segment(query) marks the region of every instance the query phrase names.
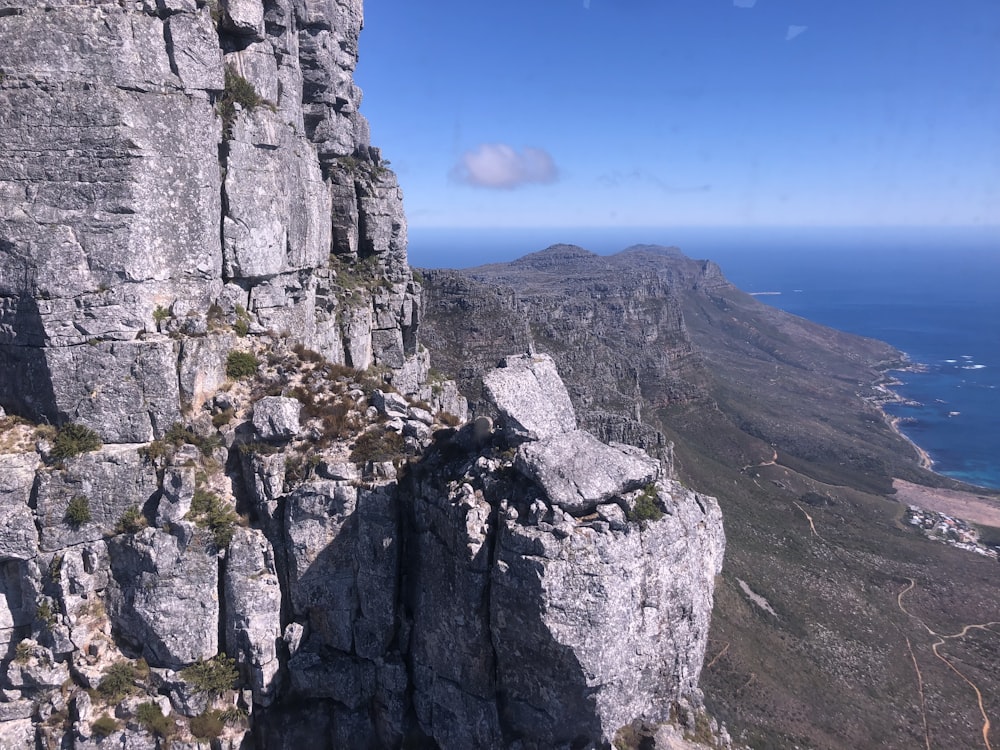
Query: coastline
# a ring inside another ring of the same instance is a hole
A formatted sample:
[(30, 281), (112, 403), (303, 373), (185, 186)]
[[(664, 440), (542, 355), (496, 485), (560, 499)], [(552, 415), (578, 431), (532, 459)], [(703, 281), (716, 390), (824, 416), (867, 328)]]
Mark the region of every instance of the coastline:
[(907, 435), (901, 428), (902, 418), (891, 414), (884, 407), (889, 404), (920, 405), (906, 399), (892, 389), (892, 386), (901, 385), (901, 382), (889, 373), (896, 372), (920, 372), (926, 369), (923, 365), (909, 362), (904, 353), (904, 364), (900, 366), (889, 366), (877, 380), (871, 385), (876, 394), (871, 401), (878, 409), (886, 423), (892, 431), (909, 444), (917, 455), (919, 467), (933, 472), (934, 461), (928, 452)]

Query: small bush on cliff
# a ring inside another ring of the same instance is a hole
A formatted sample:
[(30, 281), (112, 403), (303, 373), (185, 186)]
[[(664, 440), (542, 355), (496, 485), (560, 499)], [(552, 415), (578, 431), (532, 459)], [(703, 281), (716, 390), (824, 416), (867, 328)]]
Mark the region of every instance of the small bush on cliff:
[(102, 447), (102, 442), (99, 435), (92, 430), (82, 425), (74, 423), (69, 423), (60, 428), (55, 437), (52, 450), (50, 453), (51, 457), (57, 460), (63, 460), (87, 452), (96, 450)]
[(228, 353), (226, 364), (226, 375), (234, 380), (254, 376), (260, 363), (257, 358), (252, 353), (234, 350)]
[(377, 429), (360, 434), (356, 440), (350, 457), (355, 463), (382, 462), (392, 461), (401, 457), (404, 451), (404, 442), (402, 436), (394, 431)]
[(161, 324), (170, 318), (171, 314), (169, 310), (161, 305), (156, 307), (153, 313), (153, 318), (157, 331), (161, 331)]
[(660, 520), (664, 514), (657, 504), (657, 492), (655, 484), (650, 483), (644, 489), (642, 494), (637, 499), (631, 511), (628, 515), (629, 521), (638, 522), (644, 524), (651, 521), (654, 522)]
[(136, 710), (136, 719), (143, 728), (155, 735), (162, 738), (167, 738), (171, 736), (175, 730), (175, 725), (173, 720), (163, 714), (159, 705), (152, 702), (148, 702), (139, 705)]
[(116, 732), (119, 728), (118, 722), (106, 713), (92, 723), (91, 728), (92, 733), (98, 738), (102, 739)]
[(181, 670), (180, 676), (193, 687), (196, 692), (216, 696), (221, 694), (233, 688), (238, 678), (235, 659), (229, 657), (224, 654), (220, 654), (207, 661), (199, 661)]
[(231, 136), (231, 129), (236, 117), (237, 110), (236, 105), (249, 112), (267, 103), (260, 95), (252, 84), (245, 78), (231, 65), (225, 67), (224, 92), (217, 105), (217, 110), (223, 122), (223, 137), (228, 140)]
[(137, 506), (133, 505), (125, 510), (115, 526), (115, 533), (120, 534), (133, 534), (138, 532), (145, 528), (149, 525), (147, 520), (141, 511)]
[(212, 534), (216, 545), (221, 549), (226, 548), (231, 541), (234, 534), (235, 527), (239, 520), (235, 512), (216, 495), (203, 489), (199, 488), (195, 490), (187, 517), (195, 522), (198, 527), (208, 529)]
[(68, 503), (65, 515), (65, 519), (68, 524), (74, 528), (78, 528), (92, 519), (88, 498), (84, 496), (76, 496)]
[(206, 740), (213, 740), (219, 737), (224, 729), (224, 720), (220, 711), (216, 710), (207, 710), (199, 715), (191, 718), (189, 726), (192, 735), (199, 739)]
[(136, 690), (135, 682), (138, 678), (137, 668), (130, 662), (124, 660), (113, 664), (107, 668), (97, 687), (98, 694), (109, 703), (118, 703)]

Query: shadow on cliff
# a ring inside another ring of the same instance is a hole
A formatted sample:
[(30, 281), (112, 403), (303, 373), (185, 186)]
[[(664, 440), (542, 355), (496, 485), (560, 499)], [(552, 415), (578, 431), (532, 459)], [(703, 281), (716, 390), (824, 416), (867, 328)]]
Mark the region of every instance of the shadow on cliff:
[[(605, 747), (594, 692), (572, 646), (561, 643), (544, 618), (555, 605), (543, 587), (543, 568), (536, 556), (507, 550), (498, 509), (502, 500), (517, 508), (521, 518), (528, 518), (531, 501), (545, 495), (539, 487), (510, 470), (469, 470), (480, 455), (495, 459), (512, 448), (499, 433), (477, 441), (471, 424), (460, 430), (441, 430), (422, 461), (412, 467), (404, 483), (408, 503), (403, 513), (406, 545), (401, 592), (406, 620), (414, 625), (407, 645), (411, 684), (420, 670), (433, 670), (436, 680), (447, 682), (447, 689), (422, 696), (414, 689), (413, 701), (433, 704), (434, 726), (424, 728), (443, 749), (463, 746), (579, 749)], [(485, 542), (476, 550), (479, 523), (453, 488), (467, 483), (490, 504)], [(458, 696), (464, 700), (452, 706), (439, 705), (441, 695)], [(425, 660), (437, 658), (443, 663), (417, 663), (421, 654)], [(485, 736), (490, 724), (493, 737)]]
[(37, 422), (61, 423), (66, 418), (56, 410), (56, 401), (51, 373), (44, 351), (46, 337), (40, 311), (35, 299), (29, 293), (22, 293), (15, 297), (0, 297), (0, 381), (0, 405), (9, 412)]

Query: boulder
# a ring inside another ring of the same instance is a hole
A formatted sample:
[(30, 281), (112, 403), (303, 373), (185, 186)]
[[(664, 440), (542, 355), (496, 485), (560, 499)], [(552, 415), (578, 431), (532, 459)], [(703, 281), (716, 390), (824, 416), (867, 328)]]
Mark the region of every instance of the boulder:
[(576, 416), (567, 391), (549, 355), (520, 355), (505, 358), (499, 367), (484, 375), (483, 384), (486, 397), (499, 413), (501, 425), (510, 436), (521, 439), (536, 440), (571, 431), (576, 429)]
[(281, 609), (281, 593), (275, 565), (274, 551), (262, 532), (257, 530), (240, 528), (236, 532), (230, 545), (224, 579), (226, 624), (226, 651), (247, 667), (255, 702), (265, 706), (271, 703), (279, 667), (277, 647), (282, 637), (280, 617)]
[(208, 544), (206, 532), (202, 532), (184, 549), (177, 538), (158, 529), (147, 528), (138, 533), (119, 535), (108, 542), (113, 579), (109, 582), (108, 611), (118, 636), (132, 649), (144, 656), (151, 666), (178, 669), (197, 661), (215, 656), (219, 649), (218, 636), (219, 609), (217, 556)]
[(660, 463), (640, 450), (626, 446), (608, 446), (584, 430), (575, 430), (523, 445), (518, 450), (514, 466), (524, 476), (538, 482), (544, 490), (551, 503), (573, 514), (583, 514), (591, 511), (600, 504), (656, 481), (660, 474)]
[(302, 405), (297, 399), (277, 396), (269, 396), (261, 399), (254, 404), (253, 415), (253, 426), (262, 439), (270, 441), (284, 441), (292, 438), (298, 433), (300, 426), (300, 413)]

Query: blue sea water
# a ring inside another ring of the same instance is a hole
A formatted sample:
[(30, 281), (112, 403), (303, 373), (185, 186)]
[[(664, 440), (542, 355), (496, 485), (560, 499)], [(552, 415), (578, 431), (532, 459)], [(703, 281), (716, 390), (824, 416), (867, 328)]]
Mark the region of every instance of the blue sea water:
[(1000, 228), (864, 229), (704, 229), (698, 228), (576, 229), (559, 228), (506, 230), (410, 230), (410, 263), (425, 267), (462, 267), (509, 260), (558, 242), (577, 244), (600, 254), (612, 253), (637, 242), (677, 246), (690, 257), (715, 260), (734, 284), (770, 305), (835, 328), (887, 341), (924, 367), (923, 372), (899, 372), (898, 394), (920, 406), (893, 405), (889, 409), (903, 420), (902, 431), (930, 454), (936, 471), (978, 485), (1000, 488)]

